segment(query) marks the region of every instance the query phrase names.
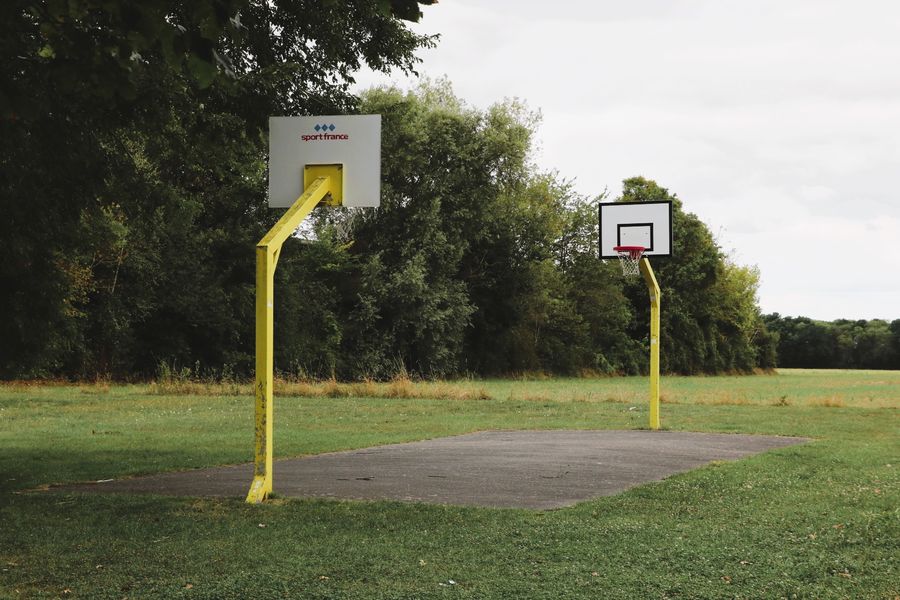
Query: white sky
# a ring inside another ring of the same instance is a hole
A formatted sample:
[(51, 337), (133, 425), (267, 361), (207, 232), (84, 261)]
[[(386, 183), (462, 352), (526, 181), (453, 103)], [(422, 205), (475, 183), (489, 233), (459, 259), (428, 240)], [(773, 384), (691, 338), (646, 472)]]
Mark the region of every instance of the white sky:
[[(416, 32), (442, 34), (436, 49), (421, 52), (420, 74), (433, 78), (447, 76), (459, 97), (482, 109), (506, 97), (517, 97), (544, 114), (535, 159), (542, 169), (555, 169), (581, 193), (593, 196), (608, 188), (611, 199), (621, 192), (621, 180), (634, 175), (649, 177), (679, 196), (688, 212), (698, 214), (738, 263), (761, 268), (760, 303), (763, 311), (822, 319), (900, 317), (900, 2), (868, 0), (642, 0), (634, 3), (610, 0), (445, 0), (425, 10)], [(389, 77), (359, 73), (359, 87), (392, 81), (407, 89), (413, 82), (398, 75)], [(786, 259), (785, 247), (799, 256)]]

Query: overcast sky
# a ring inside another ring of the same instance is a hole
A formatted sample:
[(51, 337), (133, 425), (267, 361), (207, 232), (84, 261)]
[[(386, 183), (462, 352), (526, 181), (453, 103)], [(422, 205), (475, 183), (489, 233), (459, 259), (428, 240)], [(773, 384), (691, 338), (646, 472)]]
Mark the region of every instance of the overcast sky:
[[(436, 49), (421, 52), (420, 74), (433, 78), (447, 76), (460, 98), (481, 109), (506, 97), (518, 97), (543, 114), (535, 158), (539, 166), (574, 180), (578, 192), (593, 196), (607, 189), (612, 199), (621, 192), (621, 180), (640, 174), (671, 190), (708, 225), (722, 247), (740, 264), (758, 266), (761, 272), (760, 303), (763, 311), (822, 319), (900, 318), (900, 1), (642, 0), (636, 3), (608, 0), (443, 0), (428, 8), (415, 31), (442, 35)], [(361, 87), (392, 81), (407, 89), (412, 83), (407, 77), (359, 74)]]

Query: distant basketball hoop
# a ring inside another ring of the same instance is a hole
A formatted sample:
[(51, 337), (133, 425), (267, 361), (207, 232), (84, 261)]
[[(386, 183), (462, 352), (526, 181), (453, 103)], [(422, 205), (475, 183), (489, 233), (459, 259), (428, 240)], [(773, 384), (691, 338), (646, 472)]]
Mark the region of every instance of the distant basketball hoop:
[(616, 246), (612, 249), (617, 253), (622, 270), (624, 276), (636, 276), (640, 273), (639, 264), (645, 250), (644, 246)]
[(667, 257), (672, 255), (672, 201), (652, 201), (648, 202), (612, 202), (599, 204), (599, 254), (601, 259), (619, 259), (624, 277), (635, 277), (642, 275), (648, 289), (650, 304), (650, 335), (649, 339), (650, 361), (649, 375), (650, 383), (649, 426), (653, 431), (660, 428), (659, 410), (660, 332), (660, 307), (661, 295), (660, 288), (650, 264), (650, 257)]

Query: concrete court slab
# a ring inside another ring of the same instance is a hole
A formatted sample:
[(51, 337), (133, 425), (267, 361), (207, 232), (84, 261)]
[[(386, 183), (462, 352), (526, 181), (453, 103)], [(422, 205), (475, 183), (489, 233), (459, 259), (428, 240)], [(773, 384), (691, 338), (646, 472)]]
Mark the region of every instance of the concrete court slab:
[[(554, 430), (546, 431), (488, 431), (409, 443), (396, 444), (275, 461), (274, 486), (278, 496), (370, 500), (381, 499), (454, 505), (548, 509), (568, 506), (594, 497), (613, 495), (635, 486), (693, 469), (715, 460), (735, 460), (771, 449), (807, 442), (807, 438), (661, 431)], [(252, 477), (252, 465), (246, 464), (52, 488), (60, 491), (138, 493), (193, 496), (245, 497)]]

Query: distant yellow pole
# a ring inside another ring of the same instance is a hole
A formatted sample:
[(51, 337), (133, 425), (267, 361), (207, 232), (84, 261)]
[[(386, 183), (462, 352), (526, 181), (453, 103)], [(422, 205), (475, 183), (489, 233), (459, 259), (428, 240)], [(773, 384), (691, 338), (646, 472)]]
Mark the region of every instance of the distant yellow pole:
[(659, 405), (660, 333), (660, 306), (661, 296), (660, 289), (648, 259), (644, 257), (640, 259), (639, 267), (648, 288), (651, 308), (650, 339), (650, 391), (649, 424), (650, 429), (657, 431), (660, 427)]
[(266, 499), (273, 488), (273, 414), (274, 292), (274, 273), (283, 243), (297, 228), (303, 220), (332, 190), (334, 180), (339, 178), (340, 174), (336, 172), (336, 177), (324, 176), (316, 178), (290, 208), (256, 246), (256, 264), (255, 401), (255, 445), (254, 478), (246, 499), (247, 503), (259, 503)]

